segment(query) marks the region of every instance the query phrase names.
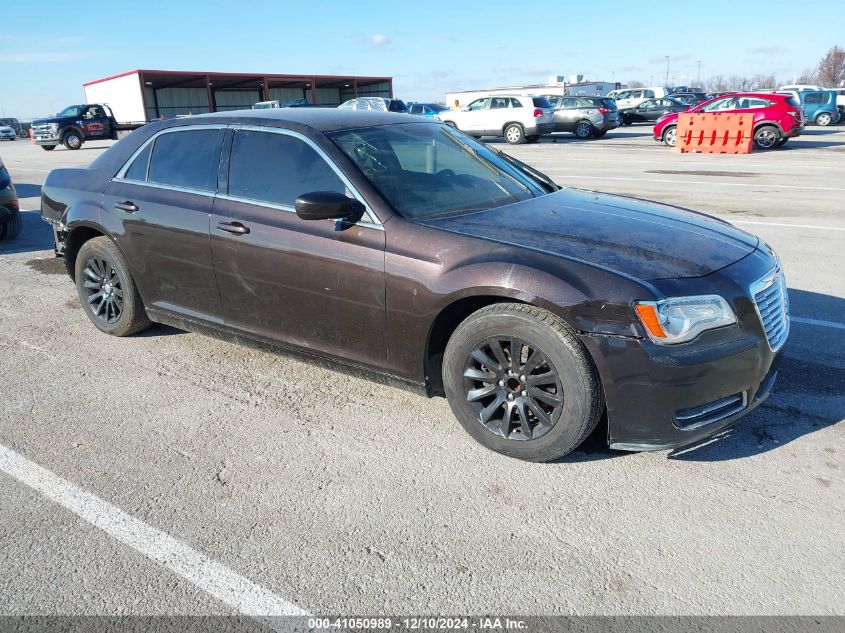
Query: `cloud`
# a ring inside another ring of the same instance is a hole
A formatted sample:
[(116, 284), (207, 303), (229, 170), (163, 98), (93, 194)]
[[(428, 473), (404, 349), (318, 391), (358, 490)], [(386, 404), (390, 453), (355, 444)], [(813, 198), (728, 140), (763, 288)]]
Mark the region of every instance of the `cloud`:
[(374, 48), (382, 48), (390, 46), (392, 43), (389, 37), (385, 35), (379, 34), (375, 34), (370, 37), (370, 45)]
[(747, 50), (747, 53), (753, 55), (772, 55), (785, 54), (789, 52), (789, 49), (785, 47), (777, 45), (773, 45), (769, 46), (763, 46), (752, 48)]

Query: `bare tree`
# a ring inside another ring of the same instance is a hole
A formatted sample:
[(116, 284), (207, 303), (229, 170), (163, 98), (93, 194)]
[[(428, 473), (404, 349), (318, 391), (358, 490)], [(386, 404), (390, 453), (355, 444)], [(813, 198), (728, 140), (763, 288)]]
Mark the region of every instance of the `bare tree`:
[(845, 49), (834, 45), (820, 61), (818, 67), (818, 79), (820, 83), (826, 86), (835, 87), (842, 85), (845, 80)]
[(729, 89), (728, 83), (726, 79), (723, 75), (712, 76), (708, 81), (704, 82), (706, 87), (709, 92), (723, 92)]
[(632, 89), (635, 88), (644, 88), (645, 84), (643, 82), (636, 80), (631, 80), (626, 83), (627, 87)]
[(779, 83), (777, 79), (774, 75), (769, 75), (755, 74), (751, 79), (752, 89), (759, 90), (772, 90), (777, 88)]
[(805, 69), (796, 79), (795, 83), (800, 84), (816, 84), (818, 81), (818, 77), (814, 69)]

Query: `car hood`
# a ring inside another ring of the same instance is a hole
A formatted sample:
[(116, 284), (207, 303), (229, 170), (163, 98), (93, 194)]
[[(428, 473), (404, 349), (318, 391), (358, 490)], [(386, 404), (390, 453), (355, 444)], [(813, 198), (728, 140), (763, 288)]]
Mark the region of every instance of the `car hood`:
[(456, 216), (414, 221), (430, 227), (578, 260), (646, 280), (705, 276), (737, 261), (754, 251), (760, 241), (756, 237), (708, 215), (656, 203), (573, 189), (563, 189), (554, 193), (498, 208)]

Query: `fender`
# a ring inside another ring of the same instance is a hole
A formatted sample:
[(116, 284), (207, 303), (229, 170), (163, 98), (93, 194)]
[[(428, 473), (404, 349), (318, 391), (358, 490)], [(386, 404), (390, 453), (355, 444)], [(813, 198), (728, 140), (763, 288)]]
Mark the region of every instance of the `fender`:
[(59, 138), (64, 140), (64, 137), (68, 132), (73, 131), (77, 133), (80, 137), (81, 141), (84, 143), (86, 139), (85, 133), (83, 131), (79, 126), (75, 124), (64, 126), (59, 130)]

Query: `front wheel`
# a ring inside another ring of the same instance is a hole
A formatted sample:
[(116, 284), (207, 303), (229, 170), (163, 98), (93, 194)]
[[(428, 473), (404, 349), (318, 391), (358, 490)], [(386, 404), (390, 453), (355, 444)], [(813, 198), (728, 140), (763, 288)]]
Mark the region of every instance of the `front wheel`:
[(525, 143), (525, 136), (524, 131), (521, 125), (514, 123), (505, 127), (504, 132), (505, 141), (513, 145)]
[(75, 268), (75, 280), (79, 298), (88, 317), (97, 328), (108, 334), (116, 336), (127, 336), (148, 328), (151, 323), (147, 316), (138, 290), (130, 274), (127, 261), (115, 244), (105, 237), (96, 237), (84, 243), (77, 254)]
[(3, 224), (0, 224), (0, 241), (8, 240), (12, 240), (18, 237), (22, 229), (22, 219), (19, 211), (12, 210), (9, 220)]
[(671, 147), (675, 147), (676, 143), (676, 126), (671, 126), (665, 130), (663, 134), (663, 141), (667, 146)]
[(777, 147), (781, 147), (784, 145), (789, 141), (789, 137), (783, 137), (778, 143)]
[(81, 148), (82, 144), (82, 138), (79, 133), (73, 131), (69, 131), (64, 135), (63, 139), (63, 143), (66, 148), (70, 150), (77, 150)]
[(42, 149), (46, 151), (50, 151), (54, 150), (56, 146), (54, 145), (41, 145)]
[(471, 436), (487, 448), (515, 458), (538, 462), (554, 460), (576, 449), (595, 428), (603, 410), (603, 404), (598, 376), (586, 350), (565, 322), (546, 310), (525, 304), (499, 303), (478, 310), (460, 324), (448, 341), (443, 362), (443, 383), (450, 407), (460, 423)]
[(754, 134), (754, 138), (753, 140), (756, 147), (762, 150), (768, 150), (777, 147), (781, 139), (781, 135), (778, 129), (770, 125), (766, 125), (759, 128)]
[(819, 114), (816, 118), (816, 124), (820, 126), (827, 126), (831, 124), (833, 120), (832, 114), (824, 112)]

